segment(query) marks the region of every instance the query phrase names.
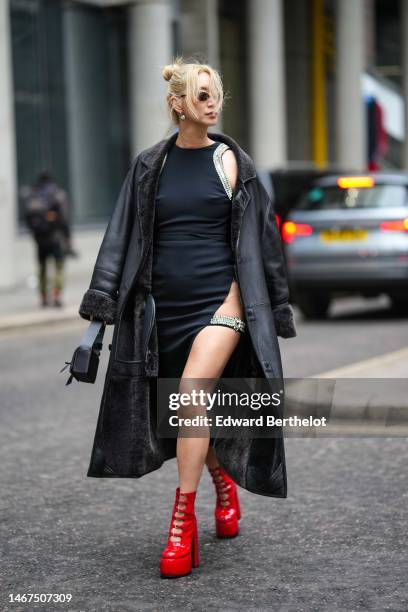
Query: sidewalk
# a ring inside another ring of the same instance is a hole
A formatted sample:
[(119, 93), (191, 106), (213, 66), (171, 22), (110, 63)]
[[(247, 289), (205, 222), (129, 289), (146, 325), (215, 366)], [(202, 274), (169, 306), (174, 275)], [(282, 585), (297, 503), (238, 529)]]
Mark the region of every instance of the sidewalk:
[[(373, 436), (408, 437), (408, 347), (364, 360), (343, 367), (320, 373), (308, 379), (289, 379), (285, 395), (287, 402), (285, 406), (285, 416), (296, 416), (303, 418), (313, 415), (318, 418), (327, 417), (327, 429), (318, 426), (311, 428), (310, 436)], [(292, 432), (295, 436), (302, 430), (292, 427)]]
[[(35, 246), (31, 238), (28, 234), (19, 235), (16, 239), (16, 283), (11, 289), (0, 288), (0, 332), (10, 329), (74, 319), (79, 317), (78, 310), (82, 297), (89, 285), (96, 258), (104, 232), (103, 228), (99, 229), (76, 231), (74, 235), (74, 249), (78, 252), (79, 258), (67, 257), (66, 262), (66, 287), (63, 293), (64, 306), (60, 308), (50, 307), (44, 308), (40, 307), (37, 286), (37, 275), (35, 255)], [(52, 272), (53, 261), (49, 263)]]

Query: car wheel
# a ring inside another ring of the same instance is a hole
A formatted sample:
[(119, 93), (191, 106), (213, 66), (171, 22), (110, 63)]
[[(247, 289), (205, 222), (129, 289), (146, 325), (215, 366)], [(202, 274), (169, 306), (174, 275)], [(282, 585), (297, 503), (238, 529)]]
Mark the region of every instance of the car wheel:
[(304, 318), (309, 320), (324, 319), (327, 317), (328, 311), (330, 304), (330, 296), (326, 294), (309, 294), (303, 293), (296, 296), (296, 302)]
[(408, 318), (408, 299), (407, 297), (390, 295), (389, 297), (391, 298), (393, 311), (394, 310), (398, 315), (406, 315)]

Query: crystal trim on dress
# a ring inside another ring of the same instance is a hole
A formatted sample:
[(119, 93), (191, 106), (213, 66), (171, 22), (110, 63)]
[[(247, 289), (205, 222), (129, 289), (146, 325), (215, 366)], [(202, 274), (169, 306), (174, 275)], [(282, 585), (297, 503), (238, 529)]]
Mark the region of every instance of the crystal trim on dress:
[(160, 175), (164, 167), (165, 163), (167, 159), (168, 153), (166, 153), (164, 158), (160, 169), (159, 174)]
[(231, 148), (225, 143), (220, 143), (218, 147), (214, 150), (213, 159), (215, 166), (217, 172), (223, 185), (226, 192), (229, 198), (232, 199), (233, 191), (228, 177), (225, 172), (224, 167), (222, 161), (222, 155), (226, 149)]

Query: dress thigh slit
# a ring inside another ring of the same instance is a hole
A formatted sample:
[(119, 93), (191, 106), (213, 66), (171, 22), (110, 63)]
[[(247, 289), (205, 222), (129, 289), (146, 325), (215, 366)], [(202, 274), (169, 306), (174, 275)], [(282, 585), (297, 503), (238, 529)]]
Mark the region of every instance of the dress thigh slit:
[[(230, 285), (229, 289), (222, 302), (218, 304), (213, 312), (209, 317), (207, 321), (195, 330), (191, 340), (189, 342), (188, 347), (186, 351), (186, 357), (183, 369), (184, 370), (185, 365), (186, 365), (191, 352), (192, 346), (199, 333), (206, 327), (212, 327), (210, 322), (213, 316), (214, 316), (221, 306), (223, 306), (229, 294), (234, 279), (232, 279)], [(238, 333), (240, 332), (235, 332)]]

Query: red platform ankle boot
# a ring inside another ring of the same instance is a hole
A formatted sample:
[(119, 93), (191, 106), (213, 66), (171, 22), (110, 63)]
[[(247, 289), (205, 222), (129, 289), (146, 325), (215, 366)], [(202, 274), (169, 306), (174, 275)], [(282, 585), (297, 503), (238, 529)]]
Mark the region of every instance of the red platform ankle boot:
[(209, 469), (210, 474), (216, 488), (217, 498), (215, 511), (216, 531), (217, 536), (224, 538), (235, 537), (239, 532), (239, 526), (238, 521), (241, 517), (237, 488), (235, 483), (219, 465), (217, 468)]
[(191, 571), (193, 567), (198, 567), (199, 563), (197, 527), (194, 505), (196, 495), (196, 491), (187, 493), (180, 493), (179, 486), (176, 490), (176, 494), (170, 526), (168, 534), (168, 540), (160, 561), (160, 566), (161, 576), (170, 578), (188, 575)]

